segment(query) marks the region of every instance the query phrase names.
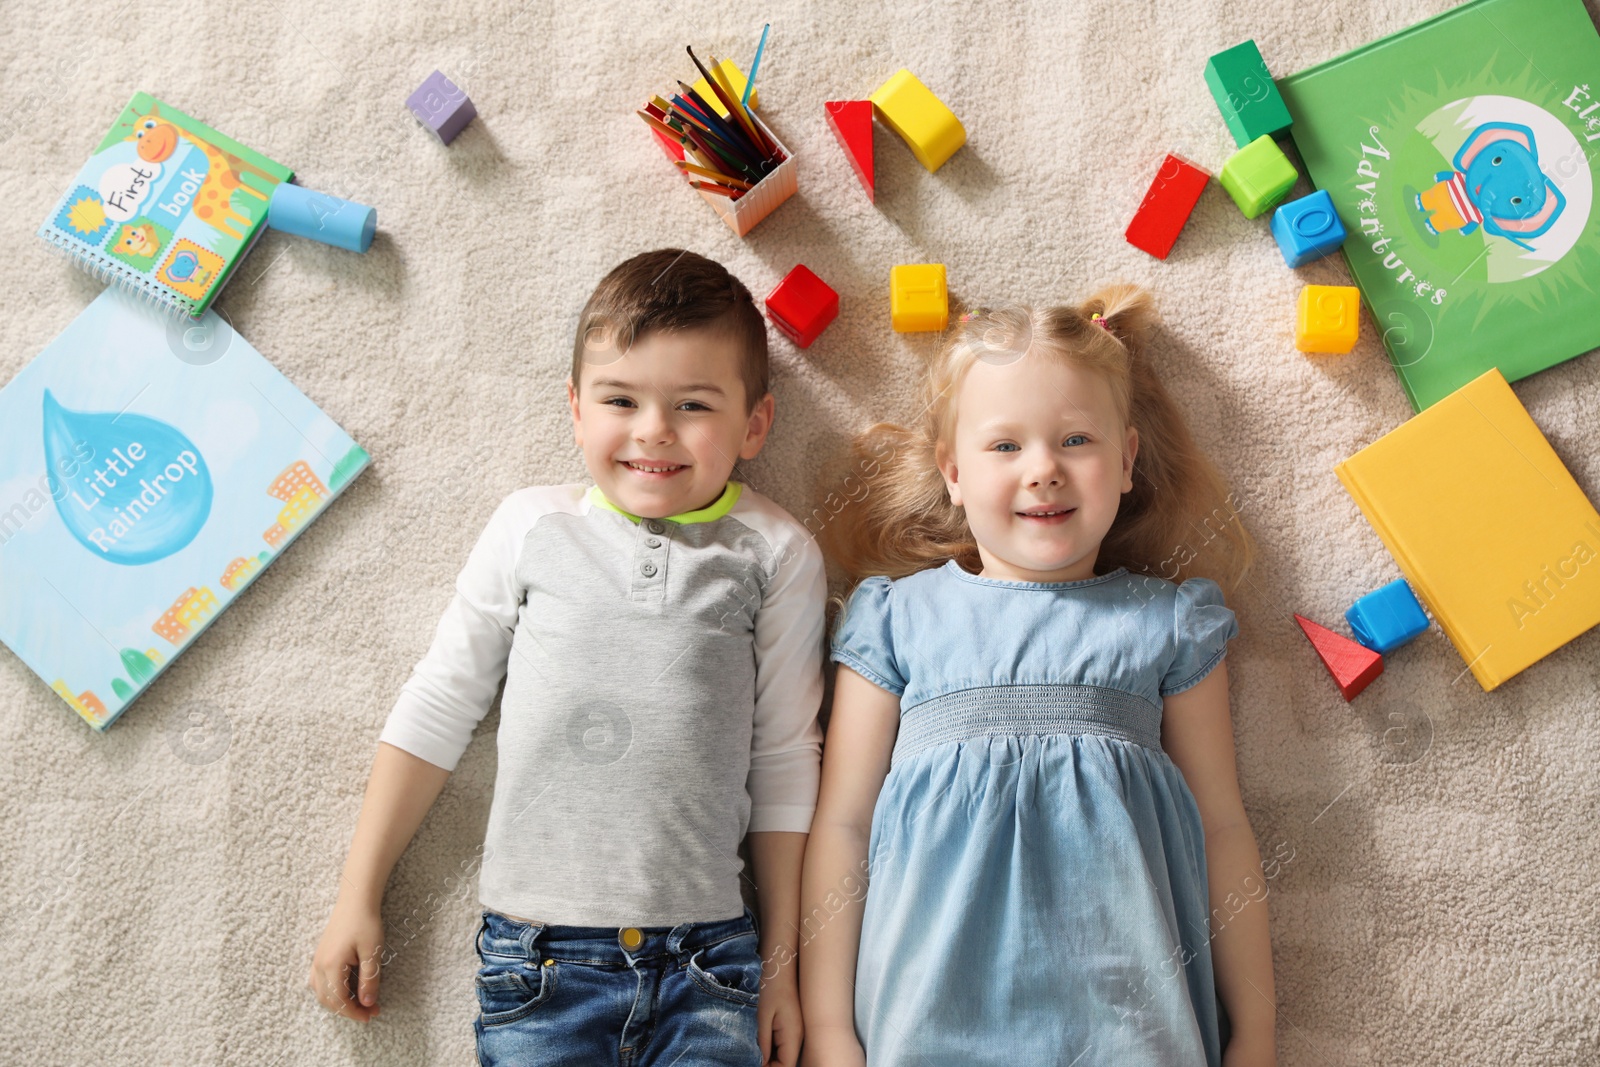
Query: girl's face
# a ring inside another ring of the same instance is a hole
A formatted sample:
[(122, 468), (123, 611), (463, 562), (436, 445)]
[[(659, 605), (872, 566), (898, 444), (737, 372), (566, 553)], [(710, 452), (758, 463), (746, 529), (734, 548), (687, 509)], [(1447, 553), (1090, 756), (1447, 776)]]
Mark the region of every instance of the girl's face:
[(1123, 425), (1109, 385), (1100, 374), (1031, 354), (1003, 365), (979, 360), (967, 374), (959, 390), (954, 438), (938, 445), (937, 456), (953, 504), (962, 507), (983, 561), (982, 577), (1033, 582), (1073, 581), (1091, 578), (1099, 547), (1118, 510), (1121, 494), (1130, 491), (1138, 431)]

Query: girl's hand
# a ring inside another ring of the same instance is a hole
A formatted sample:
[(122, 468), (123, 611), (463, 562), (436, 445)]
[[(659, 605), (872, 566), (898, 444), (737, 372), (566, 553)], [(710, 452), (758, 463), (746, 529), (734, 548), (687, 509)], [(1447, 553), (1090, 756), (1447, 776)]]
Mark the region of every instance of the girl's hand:
[(331, 1011), (365, 1023), (378, 1014), (379, 963), (382, 950), (383, 926), (378, 907), (341, 895), (335, 906), (313, 958), (308, 984), (322, 1004)]
[(1270, 1035), (1262, 1039), (1241, 1038), (1236, 1035), (1229, 1043), (1224, 1052), (1223, 1067), (1276, 1067), (1276, 1055), (1274, 1038)]
[(852, 1028), (833, 1028), (818, 1030), (814, 1028), (807, 1032), (800, 1067), (867, 1067), (864, 1050)]

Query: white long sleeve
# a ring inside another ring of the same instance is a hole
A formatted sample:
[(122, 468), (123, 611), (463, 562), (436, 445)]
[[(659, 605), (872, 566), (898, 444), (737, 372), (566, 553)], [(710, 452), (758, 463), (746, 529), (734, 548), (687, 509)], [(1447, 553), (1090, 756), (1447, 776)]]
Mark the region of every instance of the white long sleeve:
[(514, 575), (523, 537), (539, 515), (554, 507), (576, 508), (577, 493), (551, 493), (548, 489), (527, 491), (507, 497), (494, 512), (457, 577), (455, 591), (438, 624), (432, 644), (407, 681), (378, 739), (453, 772), (480, 721), (484, 718), (505, 673), (523, 592)]
[[(777, 557), (777, 572), (768, 587), (755, 622), (756, 677), (754, 731), (747, 788), (752, 802), (749, 831), (809, 831), (819, 787), (822, 732), (818, 719), (822, 699), (826, 587), (825, 562), (813, 537), (784, 512), (782, 520), (761, 531), (772, 539)], [(752, 517), (758, 528), (770, 525)]]

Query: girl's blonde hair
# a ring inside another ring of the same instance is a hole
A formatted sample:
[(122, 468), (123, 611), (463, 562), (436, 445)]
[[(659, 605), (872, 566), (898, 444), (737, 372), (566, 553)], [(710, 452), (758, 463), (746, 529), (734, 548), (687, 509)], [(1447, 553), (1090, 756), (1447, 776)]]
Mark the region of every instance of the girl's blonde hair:
[(1121, 567), (1175, 581), (1202, 574), (1231, 592), (1241, 583), (1254, 557), (1254, 542), (1239, 520), (1239, 506), (1218, 470), (1196, 445), (1181, 414), (1145, 354), (1156, 316), (1149, 293), (1134, 285), (1107, 286), (1079, 306), (1031, 307), (1015, 305), (965, 315), (934, 361), (925, 382), (922, 413), (913, 428), (880, 422), (857, 436), (852, 444), (852, 468), (863, 473), (864, 491), (844, 504), (819, 533), (826, 548), (854, 582), (869, 575), (903, 576), (953, 559), (970, 571), (982, 569), (976, 545), (961, 509), (952, 505), (935, 459), (938, 442), (951, 440), (956, 418), (956, 398), (967, 373), (979, 359), (1002, 364), (1026, 357), (1052, 358), (1105, 376), (1125, 424), (1139, 431), (1131, 491), (1125, 494), (1096, 559), (1097, 573)]

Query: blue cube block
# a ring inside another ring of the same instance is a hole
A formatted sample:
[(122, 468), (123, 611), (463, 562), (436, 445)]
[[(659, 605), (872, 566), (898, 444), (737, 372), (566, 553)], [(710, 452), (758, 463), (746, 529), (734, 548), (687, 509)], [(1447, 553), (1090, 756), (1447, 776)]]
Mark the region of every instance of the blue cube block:
[(1328, 193), (1324, 190), (1284, 204), (1274, 212), (1271, 229), (1289, 266), (1298, 267), (1338, 250), (1347, 236)]
[(1398, 579), (1358, 599), (1345, 614), (1359, 644), (1385, 655), (1415, 638), (1428, 629), (1429, 622), (1419, 602), (1404, 579)]

